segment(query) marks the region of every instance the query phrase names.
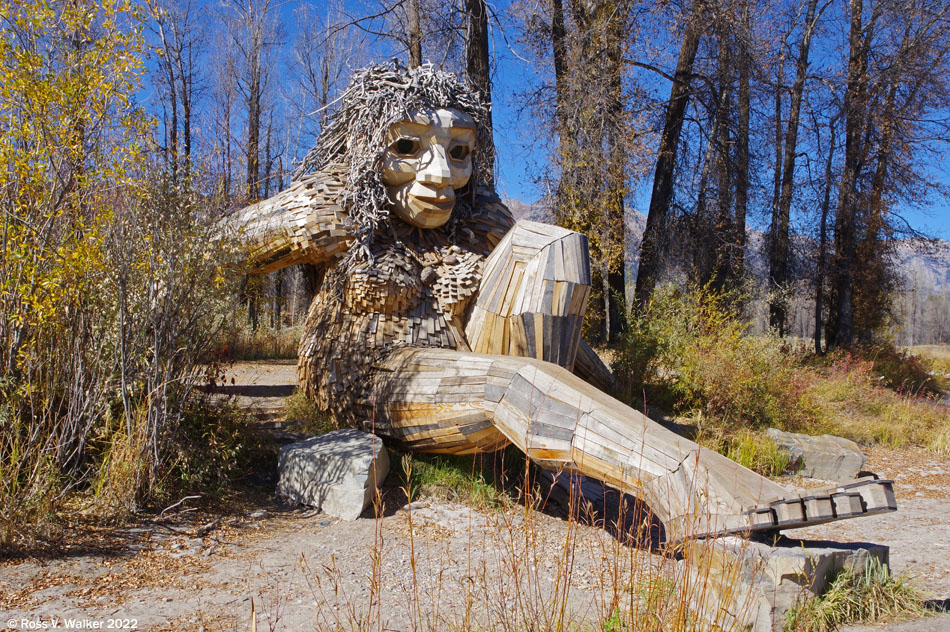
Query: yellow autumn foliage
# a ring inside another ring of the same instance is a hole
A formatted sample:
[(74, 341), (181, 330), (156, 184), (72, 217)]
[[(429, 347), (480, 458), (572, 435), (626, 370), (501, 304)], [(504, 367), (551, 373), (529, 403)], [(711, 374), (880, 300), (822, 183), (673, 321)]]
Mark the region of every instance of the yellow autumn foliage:
[[(118, 467), (133, 474), (122, 482), (110, 474), (105, 494), (120, 512), (134, 507), (150, 491), (164, 457), (163, 446), (196, 380), (197, 361), (215, 321), (218, 301), (228, 289), (220, 283), (222, 256), (207, 251), (221, 247), (195, 193), (172, 185), (148, 162), (153, 124), (136, 100), (144, 71), (143, 14), (128, 0), (62, 2), (53, 0), (0, 0), (0, 361), (0, 543), (4, 544), (36, 530), (68, 487), (83, 484), (95, 469)], [(125, 445), (121, 465), (108, 446)]]

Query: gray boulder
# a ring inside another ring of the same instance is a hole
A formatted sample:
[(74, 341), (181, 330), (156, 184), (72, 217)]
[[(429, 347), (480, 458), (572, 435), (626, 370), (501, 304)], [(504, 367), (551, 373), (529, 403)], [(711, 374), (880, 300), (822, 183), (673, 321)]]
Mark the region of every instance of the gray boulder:
[(866, 459), (856, 443), (847, 439), (831, 435), (813, 436), (802, 434), (784, 432), (771, 427), (767, 432), (768, 436), (774, 440), (780, 449), (791, 457), (788, 469), (808, 477), (834, 481), (842, 481), (855, 478), (864, 466)]
[(353, 429), (335, 431), (281, 447), (279, 453), (279, 479), (277, 493), (295, 502), (318, 508), (324, 513), (347, 520), (357, 519), (365, 507), (373, 501), (376, 487), (382, 483), (389, 471), (389, 457), (380, 437)]

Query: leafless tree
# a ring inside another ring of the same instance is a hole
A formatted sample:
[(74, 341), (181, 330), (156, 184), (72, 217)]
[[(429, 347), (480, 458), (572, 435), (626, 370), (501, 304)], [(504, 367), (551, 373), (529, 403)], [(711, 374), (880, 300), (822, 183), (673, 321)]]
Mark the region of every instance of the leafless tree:
[[(789, 277), (789, 244), (790, 212), (792, 203), (796, 160), (798, 151), (798, 137), (801, 106), (805, 91), (811, 42), (817, 23), (830, 1), (818, 8), (818, 0), (808, 0), (802, 28), (798, 56), (795, 62), (795, 79), (790, 92), (789, 116), (783, 142), (776, 145), (775, 187), (779, 195), (773, 203), (769, 247), (769, 279), (779, 290), (770, 302), (770, 325), (784, 335), (786, 317), (784, 305), (778, 298)], [(781, 130), (780, 113), (781, 109), (782, 89), (780, 84), (776, 89), (777, 117), (777, 130)]]
[(236, 84), (246, 106), (245, 156), (246, 160), (246, 199), (251, 200), (259, 198), (261, 193), (261, 142), (263, 115), (268, 86), (271, 79), (270, 57), (279, 43), (278, 28), (275, 15), (277, 4), (274, 0), (229, 0), (223, 4), (222, 16), (233, 46), (234, 59), (230, 66), (236, 70)]
[[(149, 23), (156, 40), (154, 47), (158, 55), (159, 72), (155, 78), (160, 88), (160, 93), (165, 97), (162, 104), (166, 114), (164, 122), (166, 160), (171, 169), (173, 180), (177, 180), (179, 169), (183, 170), (184, 179), (188, 180), (192, 165), (193, 139), (193, 125), (195, 118), (196, 89), (198, 84), (198, 61), (201, 50), (201, 42), (206, 30), (192, 0), (149, 0), (147, 4), (151, 19)], [(179, 148), (179, 131), (181, 135), (181, 144)]]
[(671, 80), (671, 92), (666, 108), (665, 122), (660, 140), (645, 231), (641, 243), (639, 264), (635, 294), (638, 303), (642, 309), (648, 304), (660, 275), (663, 244), (668, 228), (668, 222), (674, 187), (674, 173), (681, 134), (690, 97), (694, 61), (703, 32), (706, 4), (704, 0), (693, 0), (682, 20), (682, 36), (676, 68)]

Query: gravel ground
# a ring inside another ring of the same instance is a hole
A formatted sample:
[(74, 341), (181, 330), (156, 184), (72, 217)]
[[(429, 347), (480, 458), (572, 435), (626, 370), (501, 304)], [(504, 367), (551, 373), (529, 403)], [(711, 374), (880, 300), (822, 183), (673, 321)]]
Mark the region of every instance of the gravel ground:
[[(112, 530), (77, 524), (71, 547), (55, 556), (0, 561), (0, 629), (66, 628), (168, 630), (250, 630), (253, 616), (259, 630), (299, 631), (368, 628), (380, 630), (443, 629), (475, 620), (485, 629), (502, 629), (530, 619), (553, 628), (552, 616), (562, 613), (564, 620), (594, 628), (609, 615), (614, 604), (641, 597), (675, 606), (681, 594), (674, 581), (683, 573), (683, 563), (621, 543), (601, 528), (565, 521), (554, 512), (527, 511), (518, 507), (480, 511), (458, 504), (428, 499), (397, 510), (404, 503), (390, 497), (383, 517), (346, 522), (310, 511), (284, 507), (264, 496), (222, 515), (198, 511), (181, 513), (162, 520), (145, 519), (133, 526)], [(881, 543), (890, 546), (893, 571), (910, 573), (938, 601), (950, 600), (950, 460), (919, 450), (892, 451), (876, 448), (869, 453), (868, 468), (896, 481), (899, 512), (785, 532), (788, 536), (814, 540)], [(950, 614), (907, 622), (847, 627), (848, 632), (950, 632)], [(240, 368), (235, 374), (258, 385), (280, 386), (294, 370), (290, 364)], [(276, 397), (272, 389), (263, 389), (261, 396)]]

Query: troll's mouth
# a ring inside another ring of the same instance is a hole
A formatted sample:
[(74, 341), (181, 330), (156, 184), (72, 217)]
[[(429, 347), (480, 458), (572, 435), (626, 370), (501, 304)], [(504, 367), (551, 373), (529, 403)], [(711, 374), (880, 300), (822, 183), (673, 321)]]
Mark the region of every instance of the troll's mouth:
[(411, 196), (413, 203), (419, 207), (442, 211), (451, 211), (454, 207), (455, 201), (456, 201), (455, 197), (433, 197)]

